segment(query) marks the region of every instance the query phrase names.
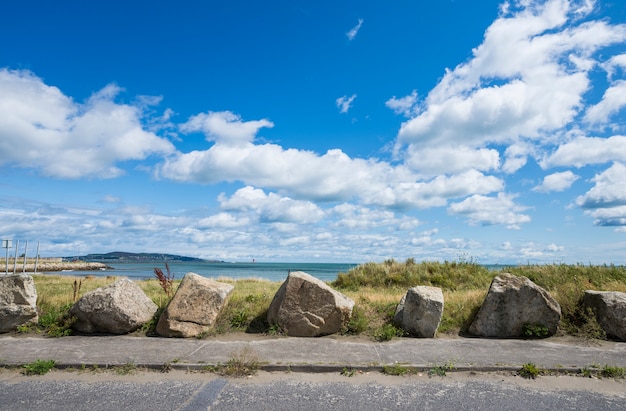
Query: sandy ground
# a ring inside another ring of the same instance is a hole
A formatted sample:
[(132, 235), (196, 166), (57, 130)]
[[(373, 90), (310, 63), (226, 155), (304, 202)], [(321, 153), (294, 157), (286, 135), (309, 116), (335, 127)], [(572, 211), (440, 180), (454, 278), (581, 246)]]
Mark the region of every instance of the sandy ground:
[[(254, 376), (235, 378), (231, 379), (238, 384), (267, 384), (278, 381), (301, 382), (316, 384), (321, 384), (338, 382), (356, 384), (400, 385), (405, 384), (411, 385), (427, 383), (453, 384), (474, 381), (479, 381), (497, 384), (504, 384), (540, 390), (585, 391), (622, 396), (626, 395), (626, 379), (611, 379), (589, 378), (574, 375), (540, 376), (535, 379), (525, 379), (512, 372), (449, 372), (443, 377), (432, 377), (424, 373), (405, 376), (392, 376), (377, 372), (355, 372), (353, 376), (346, 376), (339, 373), (318, 373), (272, 372), (259, 371)], [(78, 381), (95, 384), (106, 381), (117, 381), (149, 384), (153, 382), (174, 381), (208, 381), (224, 377), (208, 372), (173, 370), (167, 372), (139, 369), (134, 370), (125, 375), (120, 375), (113, 370), (53, 370), (43, 376), (25, 376), (17, 369), (6, 369), (0, 369), (0, 381), (6, 383), (17, 383), (31, 380), (42, 381)]]

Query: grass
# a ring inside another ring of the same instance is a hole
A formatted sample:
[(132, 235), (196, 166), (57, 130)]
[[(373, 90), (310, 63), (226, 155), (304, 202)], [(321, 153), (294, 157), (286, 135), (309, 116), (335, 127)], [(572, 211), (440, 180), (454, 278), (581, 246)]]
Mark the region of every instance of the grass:
[(449, 361), (443, 364), (436, 365), (428, 371), (429, 378), (430, 377), (437, 376), (442, 377), (446, 376), (448, 372), (454, 370), (455, 367), (453, 361)]
[(255, 351), (249, 346), (245, 346), (245, 347), (232, 353), (226, 364), (219, 364), (216, 366), (207, 366), (204, 370), (216, 373), (223, 376), (230, 377), (241, 377), (250, 376), (256, 374), (261, 365), (261, 363)]
[[(560, 303), (562, 311), (561, 333), (593, 339), (607, 339), (593, 314), (580, 309), (580, 301), (586, 289), (619, 291), (626, 292), (626, 267), (610, 265), (595, 266), (554, 264), (550, 265), (532, 265), (504, 268), (497, 272), (489, 270), (472, 261), (450, 262), (415, 262), (412, 258), (402, 262), (387, 260), (381, 263), (366, 263), (340, 275), (330, 285), (355, 301), (353, 316), (342, 332), (348, 335), (363, 335), (378, 341), (388, 341), (403, 334), (392, 324), (396, 306), (409, 287), (420, 285), (429, 285), (443, 288), (445, 306), (438, 334), (464, 334), (485, 297), (493, 277), (503, 272), (527, 277), (544, 288)], [(204, 337), (235, 332), (260, 333), (278, 336), (282, 332), (277, 326), (272, 327), (266, 322), (267, 310), (281, 283), (257, 279), (232, 280), (226, 277), (217, 280), (235, 285), (228, 304), (218, 316), (215, 327)], [(51, 336), (62, 336), (71, 333), (71, 320), (68, 311), (75, 299), (94, 289), (111, 283), (119, 278), (89, 276), (81, 278), (53, 275), (35, 275), (34, 279), (38, 293), (39, 325), (21, 327), (20, 332), (44, 332)], [(136, 282), (162, 311), (170, 299), (157, 278)], [(545, 331), (535, 324), (528, 324), (525, 330), (528, 338), (541, 337)], [(157, 316), (138, 332), (149, 334), (153, 331)], [(170, 294), (175, 292), (181, 280), (174, 280)], [(79, 279), (78, 289), (74, 284)]]
[(43, 375), (45, 374), (55, 367), (56, 364), (54, 360), (39, 360), (38, 358), (35, 362), (23, 365), (23, 371), (22, 371), (24, 375)]
[(518, 372), (518, 374), (524, 378), (531, 379), (535, 379), (539, 375), (541, 371), (540, 370), (535, 364), (531, 363), (525, 363)]

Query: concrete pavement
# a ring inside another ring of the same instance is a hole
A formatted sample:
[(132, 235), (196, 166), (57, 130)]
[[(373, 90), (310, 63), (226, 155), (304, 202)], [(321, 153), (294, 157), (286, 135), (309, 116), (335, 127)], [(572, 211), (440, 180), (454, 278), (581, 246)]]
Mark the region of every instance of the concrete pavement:
[(532, 363), (541, 368), (557, 371), (577, 371), (584, 367), (609, 365), (626, 368), (626, 343), (614, 342), (590, 342), (561, 338), (553, 338), (542, 340), (506, 340), (448, 337), (430, 339), (400, 338), (380, 343), (361, 338), (341, 337), (302, 338), (292, 337), (272, 337), (242, 334), (203, 339), (184, 339), (130, 336), (76, 336), (57, 338), (49, 338), (38, 336), (6, 335), (0, 336), (0, 365), (17, 366), (40, 360), (55, 360), (57, 367), (101, 367), (132, 364), (139, 367), (161, 369), (165, 364), (177, 369), (197, 369), (210, 365), (223, 364), (246, 350), (261, 362), (261, 368), (268, 371), (290, 370), (296, 372), (334, 372), (349, 367), (354, 369), (381, 370), (383, 366), (398, 364), (425, 370), (447, 364), (453, 365), (455, 370), (495, 371), (500, 370), (518, 370), (523, 364)]

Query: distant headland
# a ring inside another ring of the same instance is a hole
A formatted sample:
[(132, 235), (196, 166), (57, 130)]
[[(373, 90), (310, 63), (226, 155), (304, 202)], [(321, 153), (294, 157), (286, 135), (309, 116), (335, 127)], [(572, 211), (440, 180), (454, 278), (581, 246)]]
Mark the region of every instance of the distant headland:
[(68, 262), (75, 261), (98, 262), (111, 263), (115, 262), (120, 263), (128, 263), (135, 262), (139, 263), (148, 262), (168, 262), (172, 261), (177, 262), (224, 262), (217, 260), (209, 260), (171, 254), (155, 253), (133, 253), (116, 251), (103, 254), (89, 254), (81, 256), (63, 257), (62, 260)]

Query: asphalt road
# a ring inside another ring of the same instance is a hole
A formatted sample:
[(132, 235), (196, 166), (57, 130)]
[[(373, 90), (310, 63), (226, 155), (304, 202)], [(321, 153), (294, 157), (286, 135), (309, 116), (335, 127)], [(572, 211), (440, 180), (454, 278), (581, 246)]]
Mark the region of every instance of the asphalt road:
[(158, 372), (148, 377), (106, 377), (61, 373), (56, 376), (3, 378), (0, 382), (0, 409), (13, 411), (96, 410), (263, 410), (450, 410), (626, 410), (626, 382), (610, 380), (594, 381), (580, 377), (540, 377), (536, 380), (524, 380), (519, 377), (499, 377), (492, 374), (482, 376), (410, 377), (391, 377), (378, 374), (350, 377), (336, 375), (270, 374), (249, 379), (226, 379), (210, 374), (199, 376), (159, 376)]

